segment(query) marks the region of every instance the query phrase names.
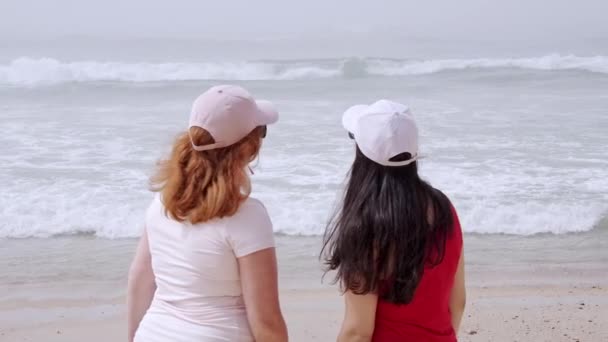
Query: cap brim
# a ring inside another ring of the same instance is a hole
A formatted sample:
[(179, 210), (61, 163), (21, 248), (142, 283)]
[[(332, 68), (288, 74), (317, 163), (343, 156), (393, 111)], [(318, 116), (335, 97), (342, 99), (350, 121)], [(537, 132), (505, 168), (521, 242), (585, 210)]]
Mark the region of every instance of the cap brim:
[(357, 123), (362, 114), (370, 107), (367, 105), (356, 105), (347, 109), (344, 113), (342, 118), (342, 122), (343, 126), (347, 131), (356, 135), (356, 131)]
[(277, 122), (279, 118), (279, 114), (276, 108), (272, 102), (264, 100), (257, 100), (256, 103), (259, 110), (256, 117), (256, 125), (259, 126), (269, 125), (273, 124)]

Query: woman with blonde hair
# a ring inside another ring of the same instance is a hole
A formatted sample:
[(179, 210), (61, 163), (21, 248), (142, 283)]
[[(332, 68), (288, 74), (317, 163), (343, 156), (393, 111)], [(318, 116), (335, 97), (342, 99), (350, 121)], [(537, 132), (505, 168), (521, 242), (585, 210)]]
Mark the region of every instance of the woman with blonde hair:
[(168, 159), (162, 162), (152, 181), (156, 195), (146, 214), (145, 225), (129, 275), (128, 296), (128, 324), (129, 340), (138, 342), (243, 341), (287, 341), (287, 331), (280, 308), (278, 294), (277, 268), (272, 225), (266, 210), (261, 202), (250, 197), (251, 186), (247, 167), (258, 155), (268, 125), (278, 121), (278, 113), (268, 101), (255, 101), (245, 89), (237, 86), (224, 85), (211, 88), (196, 99), (191, 112), (189, 130), (178, 137)]

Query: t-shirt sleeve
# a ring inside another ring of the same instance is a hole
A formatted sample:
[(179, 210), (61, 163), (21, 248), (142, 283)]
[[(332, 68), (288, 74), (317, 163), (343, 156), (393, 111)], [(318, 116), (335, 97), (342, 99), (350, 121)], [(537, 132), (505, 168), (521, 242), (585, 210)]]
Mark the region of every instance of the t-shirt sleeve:
[(239, 258), (255, 252), (269, 248), (275, 247), (275, 243), (272, 223), (265, 207), (261, 203), (256, 200), (251, 200), (251, 202), (245, 204), (242, 213), (239, 213), (239, 219), (234, 221), (232, 225), (228, 229), (228, 239), (237, 258)]

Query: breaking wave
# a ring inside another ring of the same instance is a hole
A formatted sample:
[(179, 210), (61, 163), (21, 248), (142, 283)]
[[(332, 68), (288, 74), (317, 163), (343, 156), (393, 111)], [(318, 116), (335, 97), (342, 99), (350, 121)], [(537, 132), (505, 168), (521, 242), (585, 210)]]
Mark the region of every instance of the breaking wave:
[(608, 74), (608, 56), (582, 57), (571, 55), (548, 55), (543, 57), (525, 58), (432, 59), (424, 60), (363, 58), (287, 61), (202, 62), (198, 63), (133, 63), (90, 61), (80, 61), (66, 62), (51, 58), (40, 58), (22, 57), (0, 66), (0, 85), (21, 86), (49, 85), (71, 82), (152, 82), (208, 80), (297, 80), (335, 78), (357, 78), (379, 76), (387, 77), (432, 74), (445, 71), (481, 70), (510, 68), (548, 71), (571, 70)]

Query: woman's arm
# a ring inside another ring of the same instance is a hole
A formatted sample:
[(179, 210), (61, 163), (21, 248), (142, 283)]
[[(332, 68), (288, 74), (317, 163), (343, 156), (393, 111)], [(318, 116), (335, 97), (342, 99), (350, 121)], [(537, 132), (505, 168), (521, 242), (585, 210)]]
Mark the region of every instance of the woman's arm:
[(151, 262), (151, 258), (146, 230), (145, 229), (139, 242), (134, 259), (129, 272), (127, 300), (128, 320), (128, 337), (129, 341), (133, 341), (135, 334), (140, 323), (151, 303), (156, 287)]
[(375, 324), (375, 318), (378, 296), (372, 293), (364, 295), (357, 295), (348, 290), (344, 295), (345, 301), (345, 315), (341, 330), (337, 340), (339, 342), (367, 342), (371, 341), (373, 335)]
[(466, 303), (465, 275), (464, 262), (464, 249), (462, 250), (457, 270), (455, 277), (454, 285), (451, 292), (450, 303), (450, 310), (452, 318), (452, 324), (454, 329), (457, 335), (460, 326)]
[(280, 309), (278, 289), (278, 276), (276, 255), (274, 248), (269, 248), (246, 255), (238, 259), (244, 301), (250, 326), (254, 337), (256, 341), (281, 342), (288, 341), (288, 335), (286, 325)]

